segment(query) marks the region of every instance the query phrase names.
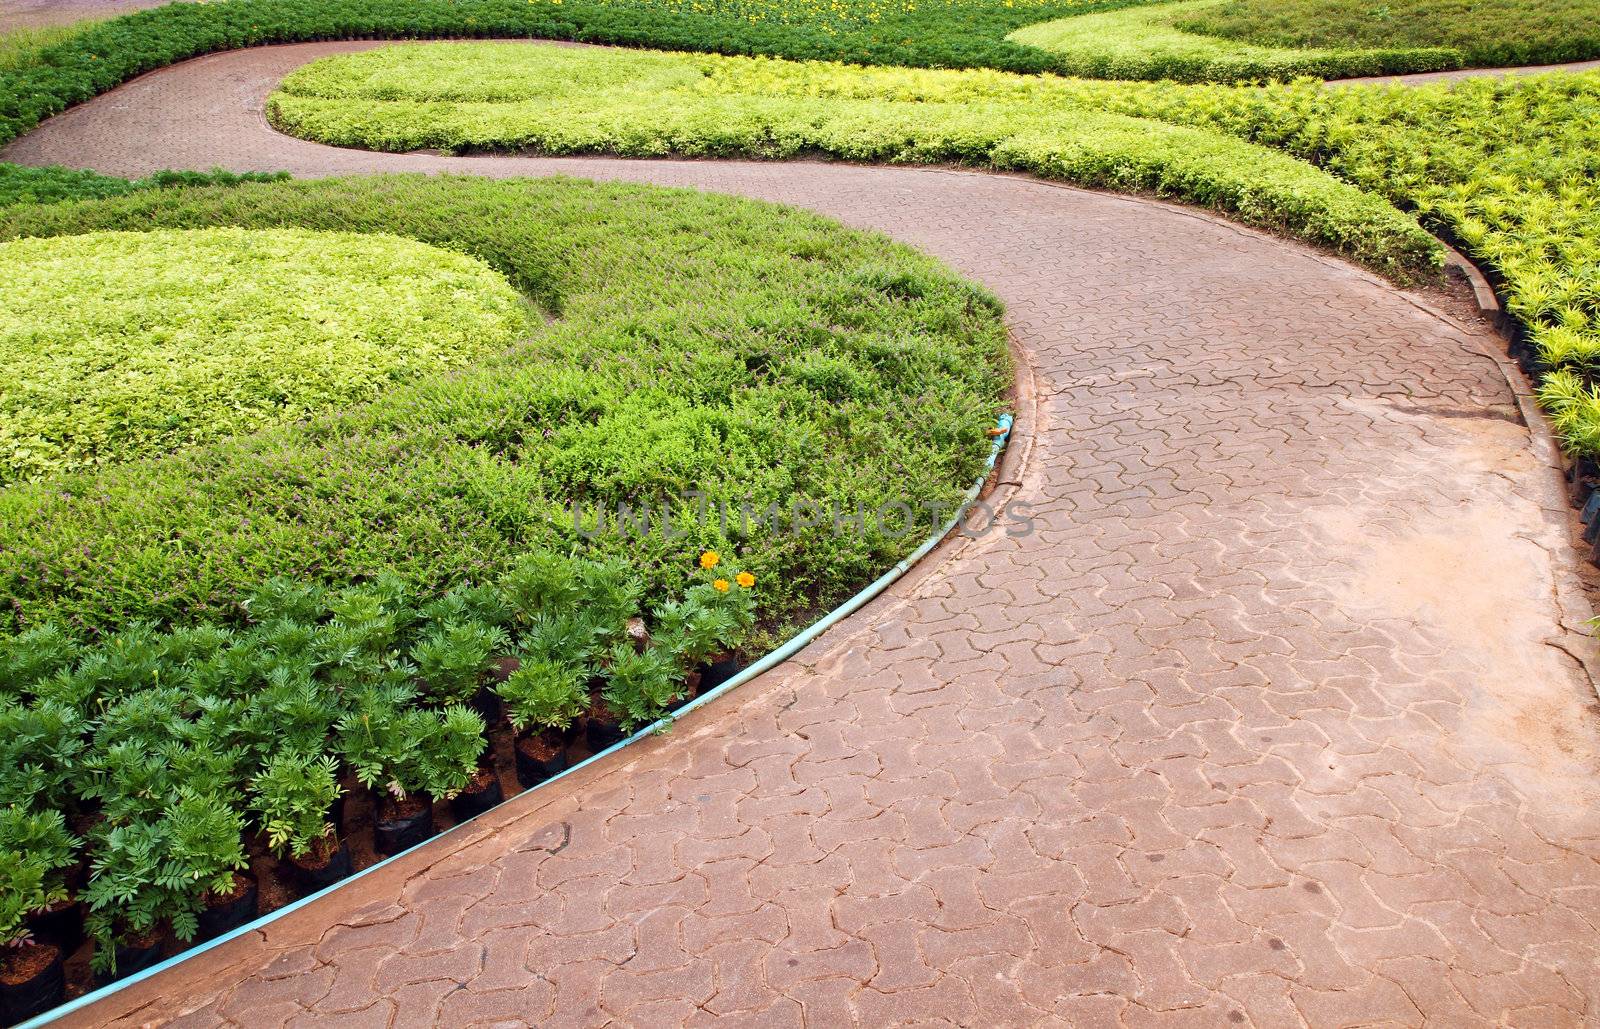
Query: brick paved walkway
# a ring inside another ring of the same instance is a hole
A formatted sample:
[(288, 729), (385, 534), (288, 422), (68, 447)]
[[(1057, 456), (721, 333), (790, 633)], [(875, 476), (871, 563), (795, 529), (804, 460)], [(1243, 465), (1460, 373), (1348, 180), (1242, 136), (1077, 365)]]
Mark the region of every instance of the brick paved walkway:
[(164, 4), (170, 0), (6, 0), (0, 8), (0, 34), (21, 29), (69, 24), (89, 18), (106, 18)]
[(1481, 68), (1391, 76), (1377, 76), (1330, 80), (1335, 84), (1424, 84), (1455, 81), (1468, 78), (1520, 76), (1560, 72), (1576, 73), (1600, 70), (1600, 59), (1562, 64), (1500, 68)]
[(984, 174), (812, 164), (448, 158), (343, 152), (274, 136), (258, 114), (264, 94), (287, 68), (345, 45), (312, 45), (210, 57), (149, 76), (51, 122), (0, 157), (134, 174), (165, 167), (288, 169), (299, 175), (402, 169), (575, 175), (689, 185), (798, 204), (924, 247), (999, 292), (1035, 382), (1019, 442), (1032, 448), (1007, 488), (1034, 506), (1039, 533), (958, 543), (792, 663), (581, 779), (521, 801), (330, 898), (88, 1011), (79, 1024), (181, 1020), (188, 1025), (672, 1024), (730, 1017), (734, 1024), (963, 1023), (1594, 1025), (1600, 1017), (1600, 710), (1573, 654), (1588, 656), (1580, 586), (1569, 511), (1517, 417), (1487, 334), (1342, 263), (1180, 208)]

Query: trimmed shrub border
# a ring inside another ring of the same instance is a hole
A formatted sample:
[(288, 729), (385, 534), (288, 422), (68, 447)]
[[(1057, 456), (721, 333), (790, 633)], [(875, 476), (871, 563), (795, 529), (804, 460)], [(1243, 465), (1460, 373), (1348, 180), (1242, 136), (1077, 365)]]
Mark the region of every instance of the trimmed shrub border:
[[(713, 689), (703, 693), (668, 716), (642, 728), (631, 735), (485, 811), (460, 822), (441, 833), (387, 857), (339, 881), (153, 965), (112, 982), (20, 1024), (12, 1029), (35, 1029), (82, 1010), (126, 988), (157, 975), (185, 961), (259, 929), (442, 838), (450, 836), (508, 803), (562, 780), (646, 738), (667, 731), (676, 720), (743, 686), (807, 647), (827, 631), (883, 593), (950, 536), (985, 489), (1013, 481), (1016, 476), (1001, 474), (991, 484), (990, 479), (1016, 428), (1013, 414), (1002, 414), (997, 422), (990, 451), (980, 475), (966, 492), (961, 505), (939, 530), (927, 538), (918, 548), (862, 590), (775, 649)], [(1017, 400), (1032, 403), (1032, 379), (1026, 363), (1018, 361)], [(1015, 460), (1006, 462), (1014, 471)]]

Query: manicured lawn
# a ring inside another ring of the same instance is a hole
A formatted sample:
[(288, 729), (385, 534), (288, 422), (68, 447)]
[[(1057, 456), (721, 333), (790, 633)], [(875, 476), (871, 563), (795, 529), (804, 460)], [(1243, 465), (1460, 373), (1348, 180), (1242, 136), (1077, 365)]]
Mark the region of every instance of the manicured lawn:
[(0, 388), (0, 484), (153, 456), (374, 398), (402, 381), (458, 368), (510, 345), (530, 330), (527, 305), (501, 274), (473, 258), (395, 237), (282, 230), (205, 229), (188, 231), (95, 233), (0, 243), (8, 284), (0, 302), (0, 360), (9, 371)]

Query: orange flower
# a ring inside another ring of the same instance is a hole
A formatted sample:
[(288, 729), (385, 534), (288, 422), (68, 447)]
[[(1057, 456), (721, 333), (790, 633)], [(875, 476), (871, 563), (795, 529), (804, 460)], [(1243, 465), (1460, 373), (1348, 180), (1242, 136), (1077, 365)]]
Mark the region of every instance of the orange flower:
[(730, 586), (729, 582), (725, 579), (718, 578), (712, 584), (714, 589), (715, 589), (719, 592), (725, 593), (729, 590)]
[(750, 573), (746, 571), (741, 571), (734, 579), (740, 587), (748, 589), (754, 585), (755, 581), (755, 577)]
[(719, 564), (721, 559), (718, 552), (713, 550), (704, 552), (700, 557), (699, 562), (701, 567), (708, 570), (714, 568)]

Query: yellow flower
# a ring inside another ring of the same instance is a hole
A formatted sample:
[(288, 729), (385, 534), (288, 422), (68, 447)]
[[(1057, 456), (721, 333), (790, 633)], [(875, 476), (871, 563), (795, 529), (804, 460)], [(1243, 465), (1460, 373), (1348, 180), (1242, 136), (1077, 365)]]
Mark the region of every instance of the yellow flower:
[(715, 551), (706, 551), (700, 557), (699, 562), (701, 567), (708, 570), (714, 568), (719, 564), (721, 559), (719, 553)]
[(748, 589), (754, 585), (755, 581), (755, 577), (750, 573), (746, 571), (741, 571), (734, 579), (740, 587)]
[(718, 578), (712, 584), (715, 589), (720, 592), (725, 593), (729, 590), (730, 586), (729, 582), (725, 579)]

